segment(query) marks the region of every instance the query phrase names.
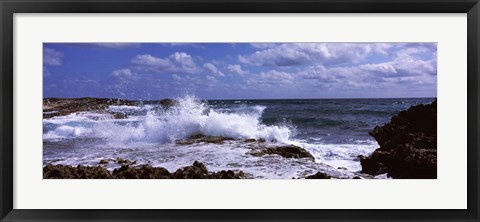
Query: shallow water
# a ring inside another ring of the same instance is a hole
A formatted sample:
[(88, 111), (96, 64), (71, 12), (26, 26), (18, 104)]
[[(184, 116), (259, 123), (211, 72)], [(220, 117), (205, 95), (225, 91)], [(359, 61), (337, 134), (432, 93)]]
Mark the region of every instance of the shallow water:
[[(109, 111), (122, 112), (128, 115), (128, 119), (115, 120), (108, 114), (99, 114), (88, 112), (71, 114), (67, 116), (50, 118), (43, 121), (44, 155), (44, 164), (97, 165), (101, 159), (113, 159), (120, 158), (137, 161), (137, 165), (146, 163), (167, 168), (171, 172), (183, 166), (191, 165), (196, 159), (205, 164), (209, 171), (228, 170), (243, 170), (250, 178), (283, 178), (302, 177), (321, 171), (339, 177), (352, 178), (361, 168), (357, 155), (368, 155), (378, 148), (378, 144), (367, 133), (376, 126), (388, 122), (393, 115), (414, 105), (430, 102), (434, 99), (342, 99), (320, 100), (218, 100), (200, 102), (193, 97), (178, 98), (179, 104), (168, 109), (159, 105), (157, 101), (149, 101), (140, 106), (110, 106)], [(250, 150), (243, 140), (249, 138), (266, 138), (268, 146), (283, 144), (293, 144), (303, 147), (315, 157), (315, 162), (304, 159), (289, 159), (274, 155), (258, 157), (247, 154)], [(196, 134), (231, 137), (239, 140), (227, 141), (223, 145), (201, 143), (189, 145), (176, 145), (175, 140), (187, 138)], [(105, 166), (111, 170), (120, 165), (111, 163)]]

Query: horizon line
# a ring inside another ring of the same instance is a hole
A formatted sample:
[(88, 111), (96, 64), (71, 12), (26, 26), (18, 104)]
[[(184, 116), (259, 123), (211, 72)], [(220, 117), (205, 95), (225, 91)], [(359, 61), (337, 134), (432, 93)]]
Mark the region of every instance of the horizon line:
[[(265, 99), (265, 98), (252, 99), (252, 98), (248, 99), (244, 98), (245, 99), (234, 98), (236, 99), (215, 99), (197, 98), (200, 100), (318, 100), (349, 99), (426, 99), (437, 98), (437, 96), (433, 97), (362, 97), (354, 98), (350, 97), (328, 98), (269, 98)], [(43, 98), (43, 100), (48, 99), (83, 99), (87, 98), (102, 99), (120, 100), (141, 101), (158, 101), (168, 99), (177, 99), (172, 97), (170, 98), (167, 97), (159, 99), (137, 99), (119, 98), (97, 97), (93, 97), (87, 96), (85, 97), (51, 97)]]

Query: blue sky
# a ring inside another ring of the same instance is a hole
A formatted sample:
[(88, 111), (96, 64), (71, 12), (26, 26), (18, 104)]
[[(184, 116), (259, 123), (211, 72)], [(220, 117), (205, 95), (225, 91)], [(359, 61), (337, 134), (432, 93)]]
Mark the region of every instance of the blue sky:
[(270, 99), (319, 98), (392, 98), (415, 97), (437, 97), (437, 43), (169, 43), (43, 43), (43, 88), (44, 98), (51, 97), (67, 98), (80, 97), (101, 97), (151, 100), (182, 97), (188, 94), (203, 99)]

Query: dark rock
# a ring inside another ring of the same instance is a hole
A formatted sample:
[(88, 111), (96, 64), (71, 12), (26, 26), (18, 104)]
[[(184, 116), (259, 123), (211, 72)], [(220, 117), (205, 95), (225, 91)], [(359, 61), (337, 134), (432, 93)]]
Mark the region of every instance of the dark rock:
[(267, 141), (263, 138), (259, 138), (258, 141), (258, 143), (264, 143)]
[(362, 177), (356, 176), (351, 179), (363, 179), (361, 178)]
[(100, 167), (86, 167), (80, 165), (76, 167), (60, 165), (53, 165), (49, 164), (43, 168), (43, 178), (46, 179), (101, 179), (99, 178), (106, 179), (110, 179), (111, 177), (109, 171), (104, 168)]
[(301, 147), (293, 145), (286, 145), (284, 146), (272, 147), (256, 150), (248, 153), (255, 156), (262, 156), (268, 154), (276, 154), (286, 158), (307, 158), (312, 160), (313, 161), (315, 160), (313, 156), (307, 151)]
[(359, 157), (362, 167), (362, 172), (373, 175), (377, 175), (387, 173), (389, 177), (396, 178), (419, 178), (430, 179), (437, 178), (437, 111), (436, 100), (430, 104), (413, 106), (393, 117), (390, 122), (381, 127), (377, 126), (369, 133), (381, 146), (368, 157)]
[(139, 178), (142, 179), (169, 179), (171, 175), (168, 170), (164, 169), (166, 168), (158, 167), (153, 167), (148, 165), (144, 165), (138, 170)]
[(178, 102), (172, 99), (163, 99), (159, 101), (160, 105), (164, 106), (164, 107), (168, 108), (177, 104), (178, 104)]
[(116, 163), (121, 164), (125, 164), (129, 165), (132, 164), (136, 164), (136, 161), (133, 161), (133, 162), (127, 159), (117, 158), (115, 161)]
[(307, 176), (305, 179), (331, 179), (331, 177), (330, 176), (326, 174), (321, 172), (317, 172), (316, 174)]
[(205, 172), (206, 173), (208, 172), (206, 167), (203, 163), (196, 161), (195, 161), (192, 166), (195, 167), (199, 168), (201, 172)]
[(244, 142), (249, 143), (256, 142), (256, 139), (245, 139)]
[(87, 97), (83, 98), (64, 99), (54, 98), (49, 98), (43, 99), (43, 111), (44, 113), (43, 118), (50, 118), (56, 116), (62, 116), (77, 112), (88, 111), (95, 111), (101, 113), (109, 113), (107, 108), (111, 105), (130, 105), (128, 106), (138, 105), (138, 102), (120, 99), (96, 98)]
[(125, 114), (120, 112), (116, 112), (112, 114), (112, 118), (115, 119), (126, 119), (129, 117)]
[(109, 162), (109, 161), (105, 159), (101, 159), (103, 160), (100, 160), (99, 164), (108, 164)]
[(345, 167), (337, 167), (337, 169), (342, 170), (349, 170)]
[(143, 165), (139, 167), (132, 167), (128, 165), (123, 165), (119, 168), (115, 169), (111, 172), (104, 168), (99, 166), (94, 167), (78, 165), (77, 167), (66, 165), (46, 165), (43, 169), (43, 178), (46, 179), (239, 179), (246, 178), (245, 174), (241, 171), (236, 172), (231, 170), (225, 171), (225, 170), (209, 173), (205, 165), (201, 162), (195, 161), (192, 166), (187, 166), (179, 169), (173, 173), (170, 173), (167, 169), (160, 167), (153, 167), (149, 165)]
[(224, 142), (225, 141), (230, 140), (234, 140), (233, 138), (220, 136), (208, 136), (201, 134), (197, 134), (189, 137), (188, 139), (178, 140), (175, 141), (177, 145), (189, 145), (197, 143), (202, 143), (202, 142), (206, 143), (223, 144)]
[(237, 173), (231, 170), (225, 171), (226, 170), (222, 170), (215, 173), (213, 173), (209, 176), (211, 180), (212, 179), (240, 179), (245, 178), (245, 174), (241, 171), (240, 171)]
[(204, 164), (197, 161), (195, 161), (192, 166), (188, 166), (177, 170), (174, 174), (174, 178), (179, 179), (207, 179), (209, 176), (207, 169)]
[(197, 142), (196, 140), (187, 139), (183, 139), (181, 140), (177, 140), (174, 142), (178, 145), (189, 145), (193, 144)]
[(113, 176), (118, 179), (135, 179), (139, 178), (137, 172), (137, 170), (129, 167), (128, 165), (124, 165), (119, 168), (114, 170), (113, 172)]

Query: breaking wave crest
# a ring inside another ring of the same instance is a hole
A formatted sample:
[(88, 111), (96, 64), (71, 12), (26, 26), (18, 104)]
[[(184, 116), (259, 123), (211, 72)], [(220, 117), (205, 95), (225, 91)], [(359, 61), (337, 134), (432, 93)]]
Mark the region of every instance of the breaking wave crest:
[[(196, 134), (200, 134), (214, 136), (221, 136), (239, 139), (248, 138), (263, 138), (267, 140), (288, 141), (293, 132), (291, 128), (285, 125), (266, 125), (261, 123), (261, 117), (266, 107), (262, 106), (254, 106), (225, 110), (213, 109), (206, 104), (191, 96), (187, 96), (177, 100), (177, 104), (167, 109), (159, 109), (147, 104), (148, 111), (136, 116), (131, 116), (126, 120), (117, 120), (109, 119), (93, 120), (77, 114), (61, 117), (57, 117), (44, 120), (44, 139), (58, 139), (83, 137), (92, 138), (102, 138), (115, 143), (133, 143), (137, 142), (154, 143), (164, 143), (180, 139), (184, 139)], [(144, 110), (144, 108), (128, 108), (131, 110)], [(113, 107), (113, 109), (127, 108), (129, 107)]]

